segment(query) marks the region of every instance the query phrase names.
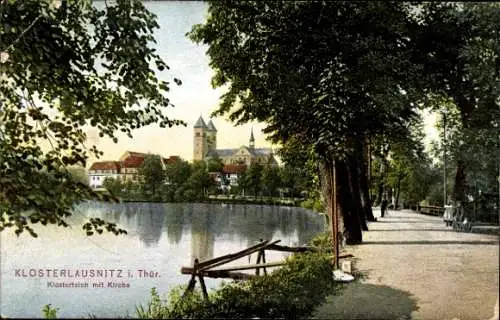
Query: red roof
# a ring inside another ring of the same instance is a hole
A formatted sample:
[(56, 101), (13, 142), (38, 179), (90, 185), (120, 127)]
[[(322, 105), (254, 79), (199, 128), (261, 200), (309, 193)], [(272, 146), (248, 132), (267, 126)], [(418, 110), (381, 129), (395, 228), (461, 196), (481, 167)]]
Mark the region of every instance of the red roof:
[(120, 168), (120, 162), (116, 161), (103, 161), (99, 162), (94, 162), (92, 165), (89, 170), (119, 170)]
[(245, 171), (247, 170), (247, 166), (245, 165), (224, 165), (223, 170), (224, 173), (232, 174), (236, 173), (240, 173)]
[[(140, 168), (140, 167), (144, 161), (146, 154), (137, 152), (127, 151), (128, 153), (127, 157), (122, 161), (109, 161), (95, 162), (89, 170), (119, 170), (122, 168)], [(180, 156), (171, 156), (168, 158), (162, 158), (163, 162), (167, 164), (180, 160)]]
[(144, 157), (148, 154), (144, 153), (136, 152), (131, 151), (126, 151), (126, 153), (128, 152), (130, 157), (131, 156), (140, 157)]
[(122, 167), (125, 168), (139, 168), (142, 164), (144, 161), (144, 156), (129, 156), (122, 161)]
[(180, 160), (180, 157), (178, 156), (171, 156), (168, 158), (163, 158), (163, 162), (166, 164), (170, 164)]

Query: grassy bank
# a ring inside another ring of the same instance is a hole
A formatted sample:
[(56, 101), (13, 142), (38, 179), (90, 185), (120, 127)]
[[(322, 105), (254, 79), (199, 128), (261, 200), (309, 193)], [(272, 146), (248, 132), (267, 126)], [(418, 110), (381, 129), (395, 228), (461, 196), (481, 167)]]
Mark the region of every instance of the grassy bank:
[(324, 253), (307, 253), (293, 256), (289, 258), (286, 265), (270, 274), (253, 278), (244, 282), (223, 284), (217, 289), (210, 292), (208, 300), (204, 300), (200, 291), (196, 291), (185, 297), (181, 297), (185, 287), (178, 287), (171, 291), (167, 300), (162, 301), (157, 292), (153, 289), (150, 303), (146, 308), (142, 307), (137, 308), (137, 315), (141, 318), (166, 318), (201, 319), (224, 318), (301, 318), (311, 315), (317, 306), (324, 302), (327, 296), (333, 294), (336, 288), (332, 278), (332, 272), (331, 259)]
[(208, 301), (203, 299), (201, 291), (196, 291), (182, 298), (185, 286), (178, 287), (170, 292), (168, 299), (162, 301), (157, 292), (153, 288), (151, 300), (146, 308), (142, 307), (137, 308), (137, 315), (141, 318), (186, 318), (190, 319), (233, 318), (302, 318), (311, 315), (317, 306), (324, 302), (327, 296), (337, 293), (340, 287), (333, 282), (331, 258), (327, 250), (330, 242), (327, 233), (321, 233), (311, 241), (311, 245), (325, 250), (321, 252), (296, 254), (289, 257), (285, 265), (269, 274), (253, 278), (243, 282), (224, 283), (218, 288), (210, 292)]
[[(246, 281), (224, 283), (217, 288), (209, 292), (209, 300), (204, 300), (201, 291), (197, 290), (183, 298), (185, 286), (177, 286), (169, 292), (167, 299), (162, 299), (154, 287), (151, 291), (151, 298), (147, 306), (137, 306), (135, 317), (146, 319), (201, 319), (224, 318), (303, 318), (311, 315), (317, 306), (323, 303), (327, 297), (337, 293), (340, 288), (333, 280), (330, 254), (325, 251), (320, 252), (295, 254), (289, 257), (286, 264), (282, 267), (268, 274), (252, 278)], [(310, 244), (325, 249), (329, 246), (329, 240), (326, 233), (318, 235)], [(44, 307), (43, 313), (46, 318), (56, 319), (57, 309), (49, 306)]]

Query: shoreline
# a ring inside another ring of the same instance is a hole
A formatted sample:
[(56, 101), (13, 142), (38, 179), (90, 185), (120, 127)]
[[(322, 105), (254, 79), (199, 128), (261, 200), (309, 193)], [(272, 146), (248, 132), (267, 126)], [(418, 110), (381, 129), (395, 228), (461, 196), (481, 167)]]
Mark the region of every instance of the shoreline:
[[(300, 203), (304, 200), (285, 200), (249, 199), (237, 199), (225, 198), (223, 199), (207, 199), (200, 201), (195, 201), (194, 203), (209, 203), (232, 204), (243, 204), (266, 205), (280, 206), (297, 207), (301, 207)], [(192, 203), (194, 202), (163, 202), (159, 201), (139, 200), (120, 199), (120, 203)]]

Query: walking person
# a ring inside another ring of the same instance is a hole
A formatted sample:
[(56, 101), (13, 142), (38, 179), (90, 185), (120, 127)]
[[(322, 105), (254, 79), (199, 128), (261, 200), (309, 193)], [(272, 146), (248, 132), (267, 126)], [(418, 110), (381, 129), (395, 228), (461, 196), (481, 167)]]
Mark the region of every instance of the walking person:
[(381, 217), (384, 217), (385, 214), (387, 209), (388, 203), (387, 199), (384, 198), (381, 203)]

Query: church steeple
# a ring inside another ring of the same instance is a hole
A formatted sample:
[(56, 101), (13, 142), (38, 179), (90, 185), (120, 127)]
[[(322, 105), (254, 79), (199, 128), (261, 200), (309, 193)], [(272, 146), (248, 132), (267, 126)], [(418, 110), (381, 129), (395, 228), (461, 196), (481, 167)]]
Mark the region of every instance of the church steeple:
[(214, 125), (212, 120), (210, 120), (207, 126), (206, 135), (207, 144), (208, 148), (209, 151), (215, 149), (217, 149), (217, 130)]
[(201, 115), (200, 115), (199, 119), (197, 121), (194, 126), (194, 128), (201, 128), (206, 129), (207, 127), (207, 126), (204, 121)]
[(253, 133), (253, 128), (252, 126), (251, 133), (249, 143), (249, 147), (252, 149), (254, 149), (255, 145), (255, 141)]
[(201, 114), (197, 121), (193, 127), (194, 134), (193, 139), (194, 137), (193, 146), (193, 160), (203, 160), (208, 150), (207, 135), (207, 130), (208, 128)]
[(210, 131), (217, 132), (217, 130), (214, 125), (212, 121), (213, 120), (210, 120), (207, 126), (209, 132)]

